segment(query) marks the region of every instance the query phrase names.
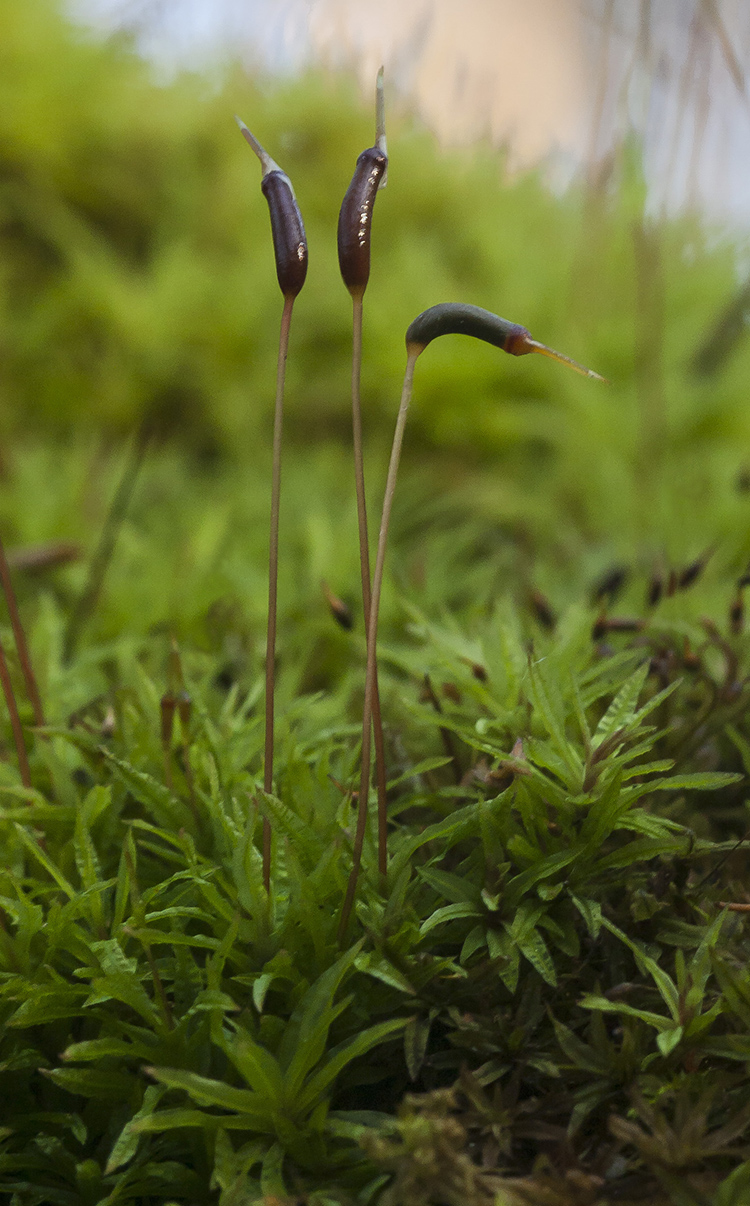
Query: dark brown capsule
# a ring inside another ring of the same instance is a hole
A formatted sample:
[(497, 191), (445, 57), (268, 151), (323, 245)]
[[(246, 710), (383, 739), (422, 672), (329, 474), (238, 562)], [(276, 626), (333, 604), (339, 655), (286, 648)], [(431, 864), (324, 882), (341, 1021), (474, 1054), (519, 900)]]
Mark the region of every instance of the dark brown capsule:
[(537, 589), (533, 589), (529, 591), (529, 604), (536, 618), (543, 628), (552, 631), (556, 625), (557, 619), (556, 615), (551, 605), (545, 595)]
[(341, 627), (348, 631), (352, 629), (354, 624), (354, 620), (351, 610), (346, 603), (332, 592), (328, 586), (327, 582), (323, 581), (321, 587), (332, 616)]
[(698, 578), (703, 568), (703, 561), (697, 560), (687, 566), (678, 573), (677, 584), (677, 589), (682, 590), (688, 589)]
[(701, 659), (699, 654), (692, 649), (688, 638), (685, 636), (683, 651), (683, 663), (686, 669), (691, 670), (699, 670), (701, 667)]
[(370, 244), (372, 217), (376, 195), (384, 177), (387, 167), (387, 156), (376, 146), (363, 151), (358, 158), (354, 174), (341, 206), (338, 224), (338, 252), (340, 271), (345, 284), (352, 295), (364, 293), (370, 275)]
[(487, 670), (482, 664), (475, 662), (472, 659), (461, 656), (459, 660), (469, 667), (474, 678), (481, 682), (486, 682), (488, 677)]
[(240, 118), (235, 117), (242, 134), (261, 162), (263, 173), (261, 187), (269, 208), (277, 276), (282, 293), (287, 299), (296, 297), (303, 285), (306, 277), (308, 256), (305, 232), (301, 215), (290, 180), (269, 155)]
[(597, 581), (593, 587), (592, 596), (594, 602), (598, 602), (606, 598), (610, 601), (614, 601), (625, 585), (629, 576), (629, 569), (625, 566), (615, 566)]
[(487, 342), (513, 355), (522, 355), (535, 351), (530, 334), (526, 328), (511, 322), (477, 306), (459, 303), (442, 303), (432, 307), (422, 313), (410, 324), (406, 334), (407, 346), (425, 347), (436, 338), (448, 334), (464, 334)]
[(592, 627), (592, 639), (597, 640), (608, 633), (619, 632), (635, 632), (642, 631), (646, 626), (646, 622), (640, 618), (630, 617), (609, 617), (601, 615)]
[(261, 187), (269, 207), (277, 277), (284, 298), (296, 297), (305, 282), (308, 260), (307, 244), (303, 222), (290, 181), (284, 173), (278, 170), (272, 170), (263, 177)]
[(652, 607), (656, 606), (662, 598), (664, 587), (663, 577), (659, 574), (655, 573), (650, 580), (647, 591), (647, 604)]
[(687, 589), (694, 584), (703, 571), (713, 551), (714, 550), (710, 549), (708, 551), (679, 571), (677, 581), (677, 589), (682, 590)]

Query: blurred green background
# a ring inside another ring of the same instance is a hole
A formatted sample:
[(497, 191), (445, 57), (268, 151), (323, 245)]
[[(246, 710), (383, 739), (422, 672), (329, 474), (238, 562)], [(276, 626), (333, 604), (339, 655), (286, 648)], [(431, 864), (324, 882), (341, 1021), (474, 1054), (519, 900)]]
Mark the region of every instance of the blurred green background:
[[(260, 607), (275, 358), (281, 307), (259, 167), (231, 120), (239, 113), (292, 178), (307, 227), (311, 269), (295, 308), (288, 371), (285, 521), (303, 551), (288, 573), (310, 559), (309, 582), (325, 575), (356, 595), (356, 530), (349, 483), (351, 307), (338, 273), (335, 238), (338, 209), (359, 152), (374, 141), (374, 114), (347, 75), (324, 72), (280, 80), (229, 68), (159, 83), (125, 38), (103, 40), (71, 23), (51, 0), (0, 0), (0, 437), (4, 472), (0, 513), (8, 545), (61, 537), (93, 542), (125, 454), (122, 444), (145, 418), (158, 430), (131, 512), (119, 563), (126, 582), (146, 581), (127, 551), (158, 534), (161, 580), (179, 581), (185, 565), (202, 564), (201, 606), (218, 594), (233, 558), (252, 557)], [(389, 104), (389, 182), (375, 213), (371, 283), (366, 297), (363, 389), (373, 507), (377, 506), (405, 360), (403, 332), (418, 312), (441, 300), (471, 301), (527, 326), (533, 335), (608, 376), (605, 388), (536, 357), (517, 360), (459, 336), (433, 344), (418, 365), (406, 447), (407, 476), (398, 493), (395, 542), (444, 567), (434, 594), (456, 588), (457, 543), (466, 563), (484, 561), (511, 544), (514, 590), (534, 580), (564, 603), (619, 557), (647, 576), (654, 564), (685, 562), (716, 545), (715, 572), (726, 583), (750, 557), (750, 344), (745, 337), (741, 271), (747, 240), (711, 227), (699, 214), (657, 218), (650, 212), (636, 137), (622, 140), (601, 172), (554, 194), (539, 173), (510, 174), (502, 154), (488, 145), (447, 152), (397, 104)], [(128, 608), (142, 624), (178, 623), (184, 591), (168, 602), (154, 584), (150, 603)], [(108, 632), (122, 621), (111, 585)], [(81, 579), (80, 565), (59, 580), (72, 592)]]

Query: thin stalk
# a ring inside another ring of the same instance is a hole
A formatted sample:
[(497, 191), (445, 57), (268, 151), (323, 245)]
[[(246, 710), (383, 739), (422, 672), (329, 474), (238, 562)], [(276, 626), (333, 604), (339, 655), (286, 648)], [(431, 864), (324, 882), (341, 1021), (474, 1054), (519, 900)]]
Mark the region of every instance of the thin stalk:
[[(273, 790), (275, 660), (277, 621), (278, 565), (281, 458), (285, 372), (294, 296), (285, 294), (280, 331), (277, 367), (277, 380), (274, 419), (271, 508), (269, 549), (269, 585), (266, 660), (265, 703), (264, 789), (270, 795)], [(270, 893), (271, 843), (271, 828), (269, 819), (264, 816), (262, 851), (264, 888)]]
[(31, 787), (30, 768), (24, 742), (23, 731), (3, 646), (0, 641), (0, 681), (10, 717), (11, 725), (18, 758), (23, 787)]
[(370, 611), (367, 629), (367, 659), (362, 731), (361, 770), (357, 823), (353, 852), (353, 863), (347, 887), (339, 928), (339, 942), (343, 943), (354, 902), (359, 874), (367, 820), (369, 788), (372, 713), (376, 673), (376, 655), (377, 631), (387, 538), (406, 421), (412, 392), (414, 370), (417, 358), (423, 349), (422, 345), (407, 345), (407, 362), (386, 483), (374, 574), (372, 584)]
[[(369, 633), (371, 598), (371, 584), (368, 525), (365, 491), (361, 405), (362, 328), (363, 292), (353, 292), (352, 418), (353, 422), (353, 443), (359, 536), (362, 599), (366, 639)], [(381, 876), (385, 876), (387, 869), (387, 783), (384, 744), (376, 658), (372, 702), (378, 808), (378, 866)]]
[(45, 718), (37, 683), (32, 664), (23, 626), (21, 621), (8, 563), (2, 542), (0, 539), (0, 578), (8, 609), (18, 655), (29, 699), (32, 705), (36, 726), (44, 726)]

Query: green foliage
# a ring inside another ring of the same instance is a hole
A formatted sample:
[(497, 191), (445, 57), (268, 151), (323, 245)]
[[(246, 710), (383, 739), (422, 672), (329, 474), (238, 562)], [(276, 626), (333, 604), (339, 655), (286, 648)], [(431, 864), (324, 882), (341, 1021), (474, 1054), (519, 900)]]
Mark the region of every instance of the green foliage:
[[(713, 879), (742, 812), (738, 772), (698, 770), (691, 745), (676, 741), (691, 689), (680, 678), (660, 686), (654, 659), (642, 645), (601, 657), (581, 609), (566, 617), (562, 636), (538, 636), (530, 653), (519, 617), (504, 612), (502, 664), (477, 679), (447, 629), (425, 622), (390, 653), (399, 673), (384, 685), (384, 699), (402, 698), (405, 771), (392, 784), (389, 882), (379, 885), (373, 833), (366, 843), (356, 945), (341, 954), (335, 943), (350, 859), (354, 814), (338, 787), (354, 777), (351, 725), (331, 723), (330, 692), (290, 706), (279, 752), (277, 795), (262, 794), (257, 691), (232, 691), (223, 703), (207, 674), (186, 669), (193, 718), (169, 752), (159, 742), (158, 699), (167, 684), (133, 662), (121, 664), (105, 728), (90, 710), (34, 739), (34, 790), (21, 790), (7, 766), (0, 813), (2, 940), (2, 1064), (10, 1101), (0, 1183), (11, 1189), (23, 1172), (49, 1201), (212, 1200), (315, 1188), (339, 1196), (365, 1191), (378, 1166), (398, 1172), (389, 1193), (397, 1201), (405, 1176), (412, 1202), (432, 1201), (385, 1119), (411, 1082), (426, 1088), (457, 1082), (438, 1174), (468, 1185), (478, 1203), (490, 1192), (467, 1154), (468, 1135), (496, 1131), (499, 1110), (506, 1136), (495, 1155), (497, 1189), (525, 1170), (515, 1148), (530, 1125), (558, 1128), (584, 1175), (595, 1178), (605, 1151), (612, 1169), (631, 1147), (664, 1186), (684, 1180), (683, 1164), (701, 1177), (730, 1173), (750, 1116), (743, 1065), (750, 1061), (746, 939), (740, 916), (718, 910), (717, 902), (736, 891), (730, 878)], [(666, 1171), (628, 1111), (635, 1108), (651, 1130), (668, 1092), (675, 1101), (675, 1153)], [(440, 712), (419, 697), (415, 662), (454, 684)], [(272, 898), (262, 890), (259, 847), (261, 815), (272, 819), (274, 850)], [(345, 716), (353, 688), (346, 674), (335, 690), (337, 714)], [(692, 1100), (703, 1138), (693, 1141), (680, 1120)], [(490, 613), (472, 651), (497, 634), (499, 616)], [(701, 800), (705, 832), (694, 833), (695, 795)], [(447, 731), (455, 741), (451, 758), (438, 752)], [(722, 716), (704, 716), (704, 740)]]

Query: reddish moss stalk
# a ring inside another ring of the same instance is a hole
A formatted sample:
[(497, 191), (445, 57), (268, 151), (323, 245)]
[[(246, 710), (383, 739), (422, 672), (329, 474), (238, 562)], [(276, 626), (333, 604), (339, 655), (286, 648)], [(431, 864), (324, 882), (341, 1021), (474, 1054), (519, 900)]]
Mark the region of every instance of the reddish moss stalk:
[[(294, 301), (305, 281), (307, 270), (307, 246), (304, 227), (291, 182), (240, 119), (235, 118), (244, 137), (261, 162), (263, 173), (261, 187), (269, 207), (277, 277), (284, 301), (279, 342), (274, 420), (272, 484), (269, 548), (269, 581), (265, 693), (264, 790), (269, 795), (273, 790), (274, 766), (274, 708), (277, 618), (278, 552), (284, 385), (291, 319)], [(271, 829), (269, 820), (264, 816), (262, 846), (263, 881), (266, 892), (270, 892), (271, 864)]]
[[(353, 301), (352, 406), (353, 446), (360, 555), (361, 587), (366, 640), (368, 635), (371, 601), (371, 580), (364, 466), (361, 402), (361, 380), (363, 301), (370, 274), (371, 230), (375, 199), (379, 190), (385, 183), (387, 171), (384, 112), (383, 68), (378, 73), (376, 88), (376, 145), (361, 153), (340, 210), (337, 235), (340, 272)], [(372, 702), (378, 806), (378, 867), (382, 878), (387, 870), (387, 780), (384, 742), (376, 663)], [(369, 790), (364, 798), (360, 794), (358, 830), (366, 823)]]

